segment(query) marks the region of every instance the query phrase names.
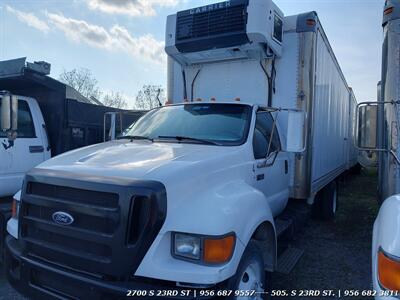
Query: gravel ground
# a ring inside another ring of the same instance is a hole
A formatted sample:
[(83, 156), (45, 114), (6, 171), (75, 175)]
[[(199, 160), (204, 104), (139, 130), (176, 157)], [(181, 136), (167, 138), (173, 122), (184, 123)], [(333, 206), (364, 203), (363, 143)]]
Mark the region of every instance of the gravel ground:
[(1, 267), (0, 272), (0, 300), (21, 300), (25, 299), (25, 298), (21, 296), (7, 283), (3, 269)]
[[(305, 251), (304, 255), (290, 275), (273, 274), (271, 287), (275, 290), (333, 290), (336, 296), (331, 298), (338, 298), (338, 290), (340, 289), (342, 293), (346, 290), (371, 290), (371, 244), (373, 223), (378, 211), (378, 205), (376, 199), (376, 172), (363, 170), (360, 176), (349, 176), (346, 181), (340, 183), (338, 214), (334, 221), (328, 222), (309, 220), (302, 230), (291, 244)], [(296, 297), (300, 299), (327, 299), (322, 297)], [(351, 299), (359, 299), (362, 297), (354, 297)]]
[[(371, 268), (370, 255), (372, 228), (378, 209), (376, 198), (376, 173), (364, 170), (360, 176), (351, 176), (340, 184), (340, 207), (335, 221), (329, 222), (321, 222), (313, 220), (309, 220), (306, 225), (291, 244), (306, 251), (305, 254), (290, 275), (273, 274), (272, 285), (274, 290), (298, 291), (303, 290), (333, 290), (337, 296), (338, 290), (371, 290)], [(17, 294), (6, 282), (3, 272), (0, 268), (0, 300), (7, 299), (25, 299)], [(327, 299), (320, 297), (293, 297), (289, 299)], [(280, 300), (286, 297), (279, 297)]]

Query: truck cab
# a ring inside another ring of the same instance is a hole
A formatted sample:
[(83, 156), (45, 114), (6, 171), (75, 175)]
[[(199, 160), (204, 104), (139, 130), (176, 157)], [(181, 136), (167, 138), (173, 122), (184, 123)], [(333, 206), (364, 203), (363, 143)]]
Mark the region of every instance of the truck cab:
[[(34, 168), (25, 178), (19, 210), (19, 221), (18, 239), (28, 241), (29, 246), (23, 250), (16, 239), (9, 237), (7, 264), (9, 279), (21, 292), (34, 296), (42, 295), (43, 291), (30, 288), (22, 278), (35, 267), (25, 253), (59, 262), (71, 268), (82, 268), (91, 273), (103, 272), (109, 276), (130, 278), (127, 286), (109, 285), (103, 279), (93, 282), (94, 290), (76, 291), (70, 288), (77, 282), (68, 273), (49, 279), (44, 268), (51, 267), (53, 272), (59, 272), (50, 265), (43, 265), (37, 270), (45, 276), (38, 284), (42, 286), (48, 280), (57, 285), (55, 281), (66, 282), (65, 289), (58, 285), (57, 290), (72, 296), (99, 298), (104, 292), (121, 296), (127, 289), (135, 290), (145, 284), (145, 278), (152, 278), (154, 286), (177, 283), (178, 287), (213, 288), (224, 285), (244, 290), (247, 283), (240, 280), (242, 275), (249, 272), (249, 265), (256, 263), (254, 272), (250, 276), (249, 292), (263, 293), (264, 260), (258, 247), (253, 245), (246, 251), (247, 246), (259, 227), (260, 240), (269, 231), (266, 241), (275, 235), (274, 218), (284, 210), (289, 197), (288, 148), (302, 147), (301, 143), (293, 144), (294, 139), (287, 140), (288, 134), (277, 127), (275, 109), (231, 101), (219, 103), (192, 103), (172, 105), (152, 110), (144, 116), (118, 140), (92, 146), (58, 156)], [(287, 112), (290, 123), (290, 134), (303, 127), (304, 120), (299, 112)], [(272, 269), (276, 263), (276, 244), (271, 240), (266, 267)], [(50, 232), (43, 225), (49, 217), (55, 225)], [(273, 187), (265, 187), (273, 177)], [(240, 274), (235, 276), (242, 261)], [(243, 264), (243, 253), (248, 257)], [(126, 256), (133, 258), (128, 264)], [(90, 280), (90, 276), (79, 280)]]
[[(16, 135), (15, 139), (11, 136), (14, 134), (9, 131), (10, 128), (4, 128), (0, 133), (1, 142), (0, 151), (0, 183), (0, 198), (11, 195), (18, 191), (22, 185), (23, 178), (28, 171), (42, 162), (50, 158), (51, 154), (43, 116), (36, 100), (32, 98), (17, 95), (11, 96), (17, 100), (17, 127), (14, 131)], [(0, 98), (0, 110), (3, 102), (3, 97), (11, 97), (4, 93)], [(2, 122), (2, 116), (8, 112), (5, 112), (0, 115), (0, 122)]]
[(384, 38), (382, 50), (382, 72), (381, 81), (378, 85), (378, 98), (376, 102), (367, 102), (358, 104), (358, 147), (362, 150), (377, 154), (378, 160), (378, 200), (381, 205), (378, 215), (374, 223), (372, 245), (372, 273), (373, 287), (375, 299), (398, 299), (400, 295), (400, 238), (399, 234), (400, 230), (399, 218), (400, 214), (400, 159), (399, 136), (400, 96), (399, 92), (400, 80), (400, 65), (398, 57), (400, 46), (400, 0), (387, 0), (385, 4), (383, 14), (383, 25)]

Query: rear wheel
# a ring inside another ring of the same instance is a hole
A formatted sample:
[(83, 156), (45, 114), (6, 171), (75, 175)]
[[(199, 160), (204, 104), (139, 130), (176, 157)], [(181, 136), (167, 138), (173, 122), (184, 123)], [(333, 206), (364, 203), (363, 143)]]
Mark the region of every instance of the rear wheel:
[(264, 268), (264, 262), (261, 250), (259, 248), (256, 243), (250, 241), (243, 255), (238, 268), (236, 275), (229, 280), (228, 285), (230, 290), (240, 292), (252, 291), (256, 292), (252, 296), (240, 295), (231, 297), (231, 299), (236, 299), (240, 300), (245, 299), (266, 299), (265, 294), (266, 278)]
[(316, 197), (313, 209), (313, 215), (317, 218), (323, 220), (331, 220), (335, 217), (338, 207), (338, 186), (336, 181), (332, 181), (332, 182), (319, 192)]

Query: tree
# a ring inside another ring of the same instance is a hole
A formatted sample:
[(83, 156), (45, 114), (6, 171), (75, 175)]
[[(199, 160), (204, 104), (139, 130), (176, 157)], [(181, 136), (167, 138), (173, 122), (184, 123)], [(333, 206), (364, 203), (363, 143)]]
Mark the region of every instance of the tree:
[(94, 98), (99, 100), (101, 96), (101, 92), (98, 86), (98, 82), (89, 69), (81, 68), (79, 69), (74, 69), (70, 71), (65, 70), (60, 74), (59, 79), (62, 82), (72, 87), (85, 97), (88, 99)]
[(135, 103), (135, 107), (136, 109), (147, 110), (155, 108), (160, 106), (160, 103), (164, 104), (166, 100), (165, 91), (161, 86), (157, 85), (144, 85), (142, 89), (138, 92)]
[(127, 103), (122, 94), (118, 92), (115, 92), (111, 91), (110, 93), (106, 93), (103, 98), (101, 102), (106, 106), (123, 109), (122, 108), (127, 108)]

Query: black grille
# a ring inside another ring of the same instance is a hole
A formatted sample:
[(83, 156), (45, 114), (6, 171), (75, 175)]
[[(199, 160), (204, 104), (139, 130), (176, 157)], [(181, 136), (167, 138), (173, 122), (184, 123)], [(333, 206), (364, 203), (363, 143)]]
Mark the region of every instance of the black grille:
[(176, 44), (179, 50), (183, 52), (199, 51), (208, 49), (226, 47), (243, 44), (248, 41), (246, 33), (247, 19), (247, 11), (248, 1), (232, 1), (229, 6), (221, 8), (208, 10), (208, 6), (198, 10), (203, 12), (196, 12), (196, 10), (190, 10), (178, 13), (177, 17), (176, 34)]
[[(26, 255), (53, 263), (58, 266), (62, 266), (98, 276), (110, 276), (117, 277), (131, 275), (137, 268), (160, 229), (165, 219), (166, 209), (166, 202), (165, 189), (162, 184), (150, 181), (124, 180), (117, 180), (113, 178), (59, 174), (51, 171), (51, 176), (43, 176), (43, 171), (38, 171), (41, 176), (31, 176), (34, 171), (26, 176), (25, 181), (22, 205), (20, 211), (20, 240), (24, 242)], [(66, 213), (73, 217), (73, 222), (69, 226), (58, 224), (52, 219), (55, 212)]]
[(81, 204), (93, 205), (98, 206), (109, 208), (114, 208), (118, 207), (118, 194), (112, 193), (94, 191), (81, 189), (62, 186), (45, 184), (36, 182), (31, 182), (28, 186), (27, 193), (50, 198), (56, 198), (62, 200), (66, 200), (70, 202), (78, 202)]

